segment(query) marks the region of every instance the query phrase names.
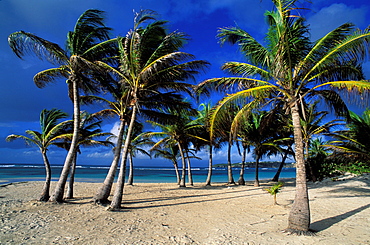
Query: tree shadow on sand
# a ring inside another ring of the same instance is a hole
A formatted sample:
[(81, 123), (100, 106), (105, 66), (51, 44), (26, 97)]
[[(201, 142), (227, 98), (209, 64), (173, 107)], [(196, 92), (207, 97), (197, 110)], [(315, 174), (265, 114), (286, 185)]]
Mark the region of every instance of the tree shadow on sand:
[(340, 215), (334, 216), (312, 223), (310, 227), (311, 229), (312, 230), (317, 231), (317, 232), (325, 230), (335, 224), (340, 222), (345, 219), (350, 217), (370, 207), (370, 204), (367, 204), (351, 211), (349, 211)]

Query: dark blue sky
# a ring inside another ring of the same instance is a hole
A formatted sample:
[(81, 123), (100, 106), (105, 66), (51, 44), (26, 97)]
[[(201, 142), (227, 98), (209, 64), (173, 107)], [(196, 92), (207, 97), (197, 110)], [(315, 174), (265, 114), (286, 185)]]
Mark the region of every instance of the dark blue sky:
[[(42, 89), (37, 88), (34, 84), (32, 78), (37, 72), (52, 67), (49, 63), (40, 61), (35, 57), (27, 56), (23, 61), (14, 55), (7, 44), (7, 37), (10, 33), (21, 30), (33, 33), (50, 41), (57, 43), (64, 47), (67, 32), (72, 30), (77, 19), (86, 9), (94, 8), (106, 11), (107, 20), (106, 24), (114, 29), (113, 36), (124, 35), (132, 27), (133, 10), (150, 9), (157, 11), (161, 19), (170, 21), (169, 26), (171, 31), (177, 30), (187, 33), (191, 39), (187, 45), (185, 51), (194, 54), (197, 58), (209, 61), (212, 65), (211, 69), (205, 74), (199, 77), (198, 81), (208, 78), (223, 76), (219, 68), (224, 62), (233, 60), (242, 61), (241, 57), (238, 53), (236, 48), (227, 45), (220, 47), (215, 37), (218, 28), (238, 25), (258, 39), (262, 39), (266, 30), (263, 13), (273, 7), (270, 0), (137, 0), (133, 1), (113, 0), (2, 0), (0, 4), (0, 85), (0, 163), (41, 163), (42, 159), (38, 149), (28, 147), (20, 140), (9, 143), (5, 141), (6, 136), (13, 133), (22, 135), (26, 129), (39, 130), (39, 115), (42, 109), (58, 108), (72, 114), (72, 105), (68, 97), (65, 81), (61, 80)], [(370, 5), (368, 0), (312, 0), (314, 4), (308, 4), (302, 0), (303, 5), (311, 10), (301, 10), (310, 25), (312, 39), (315, 40), (344, 22), (352, 22), (362, 30), (370, 24)], [(84, 149), (79, 159), (79, 164), (109, 164), (112, 159), (111, 149), (101, 148)], [(52, 147), (49, 152), (51, 164), (63, 164), (66, 152)], [(148, 161), (139, 157), (136, 161), (140, 165), (161, 164), (171, 164), (162, 160)], [(215, 162), (226, 162), (226, 151), (218, 151), (215, 156)], [(115, 130), (115, 120), (104, 123), (103, 129), (107, 131)], [(194, 164), (198, 165), (207, 163), (207, 153), (198, 154), (205, 160)], [(370, 78), (370, 66), (368, 62), (365, 66), (365, 74)], [(233, 161), (237, 162), (240, 158), (235, 151)]]

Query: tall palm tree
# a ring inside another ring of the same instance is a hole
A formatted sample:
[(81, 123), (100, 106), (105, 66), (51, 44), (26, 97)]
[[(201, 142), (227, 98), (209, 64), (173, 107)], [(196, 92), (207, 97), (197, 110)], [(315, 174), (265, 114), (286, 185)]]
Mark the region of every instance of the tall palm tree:
[(342, 115), (346, 114), (347, 108), (339, 93), (352, 92), (355, 96), (370, 89), (370, 83), (364, 79), (361, 67), (362, 62), (369, 56), (370, 29), (360, 30), (355, 30), (353, 24), (347, 23), (340, 26), (313, 43), (309, 39), (309, 30), (300, 14), (293, 14), (299, 9), (295, 6), (296, 0), (273, 0), (276, 9), (265, 13), (269, 27), (266, 37), (266, 46), (260, 43), (248, 33), (238, 27), (222, 28), (218, 35), (222, 43), (229, 42), (238, 45), (241, 51), (245, 56), (248, 62), (226, 62), (222, 68), (230, 73), (239, 76), (209, 79), (199, 84), (199, 92), (203, 92), (208, 88), (214, 88), (224, 91), (229, 88), (239, 89), (237, 93), (230, 94), (220, 101), (211, 121), (211, 125), (218, 116), (218, 112), (231, 103), (239, 103), (243, 105), (239, 116), (249, 112), (251, 108), (267, 106), (271, 108), (280, 101), (286, 105), (284, 107), (292, 119), (295, 147), (296, 169), (296, 191), (295, 200), (289, 215), (288, 230), (299, 233), (308, 232), (310, 224), (310, 212), (306, 178), (302, 132), (299, 109), (305, 98), (309, 96), (319, 98), (326, 102), (328, 106), (333, 107), (336, 113)]
[(10, 46), (15, 54), (20, 58), (28, 53), (32, 53), (41, 59), (45, 59), (57, 67), (48, 69), (40, 72), (35, 75), (33, 79), (36, 85), (40, 88), (53, 81), (65, 77), (69, 88), (69, 95), (73, 102), (74, 110), (74, 121), (73, 136), (60, 178), (52, 195), (50, 200), (54, 202), (61, 202), (63, 199), (64, 189), (68, 175), (69, 169), (76, 151), (79, 131), (80, 109), (80, 90), (87, 92), (96, 92), (96, 87), (105, 80), (100, 78), (102, 69), (93, 62), (104, 58), (111, 55), (114, 50), (115, 40), (109, 40), (109, 31), (112, 30), (104, 25), (104, 20), (103, 11), (93, 9), (89, 9), (82, 14), (78, 19), (74, 27), (74, 30), (69, 32), (67, 36), (66, 48), (62, 49), (58, 44), (48, 41), (31, 33), (21, 31), (10, 34), (8, 40)]
[[(117, 68), (101, 63), (109, 71), (117, 76), (121, 82), (122, 86), (126, 86), (129, 95), (126, 106), (131, 110), (130, 119), (127, 123), (127, 134), (124, 145), (122, 155), (122, 165), (119, 172), (116, 189), (109, 210), (113, 210), (120, 209), (122, 199), (124, 184), (124, 171), (128, 154), (128, 150), (135, 121), (138, 113), (141, 111), (142, 101), (152, 96), (156, 96), (166, 92), (185, 91), (190, 88), (190, 84), (183, 82), (189, 79), (193, 79), (195, 75), (205, 68), (209, 63), (199, 60), (193, 60), (195, 57), (187, 53), (178, 51), (184, 45), (185, 37), (183, 33), (175, 32), (167, 34), (163, 21), (155, 21), (154, 15), (153, 11), (146, 10), (139, 13), (135, 16), (133, 29), (127, 33), (125, 37), (118, 38), (119, 57), (118, 58), (120, 66)], [(146, 21), (153, 21), (145, 26)]]
[(46, 173), (46, 179), (40, 196), (38, 200), (43, 201), (48, 201), (50, 194), (49, 195), (51, 176), (51, 169), (49, 161), (47, 154), (48, 149), (51, 145), (56, 144), (59, 140), (63, 139), (68, 136), (64, 130), (68, 121), (58, 123), (58, 121), (67, 117), (67, 114), (57, 109), (47, 110), (45, 109), (40, 112), (40, 120), (41, 132), (36, 131), (32, 130), (27, 130), (26, 133), (30, 136), (16, 135), (14, 134), (7, 136), (6, 140), (11, 141), (15, 139), (22, 139), (29, 145), (34, 145), (38, 146), (42, 155), (45, 167)]

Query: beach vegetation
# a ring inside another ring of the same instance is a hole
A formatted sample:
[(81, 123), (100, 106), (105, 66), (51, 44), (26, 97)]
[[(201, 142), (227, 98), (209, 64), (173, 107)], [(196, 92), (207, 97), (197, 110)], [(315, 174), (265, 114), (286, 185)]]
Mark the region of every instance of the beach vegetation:
[(268, 188), (264, 189), (265, 190), (272, 195), (273, 195), (274, 201), (274, 205), (278, 205), (277, 200), (277, 195), (280, 191), (284, 184), (283, 182), (279, 182), (277, 183), (272, 186)]

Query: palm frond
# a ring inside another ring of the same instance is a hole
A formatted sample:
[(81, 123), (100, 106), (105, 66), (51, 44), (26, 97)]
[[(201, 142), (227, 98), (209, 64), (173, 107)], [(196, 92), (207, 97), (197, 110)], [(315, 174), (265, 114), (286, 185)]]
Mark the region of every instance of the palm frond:
[(42, 88), (44, 87), (51, 82), (56, 82), (58, 78), (68, 78), (70, 74), (70, 72), (68, 66), (61, 66), (61, 67), (44, 70), (36, 74), (33, 79), (35, 81), (34, 82), (38, 88)]
[(20, 59), (27, 54), (37, 55), (35, 56), (42, 60), (45, 59), (51, 63), (60, 65), (67, 64), (68, 60), (67, 56), (65, 52), (58, 44), (48, 41), (33, 34), (22, 31), (11, 33), (8, 38), (8, 43), (12, 50)]

